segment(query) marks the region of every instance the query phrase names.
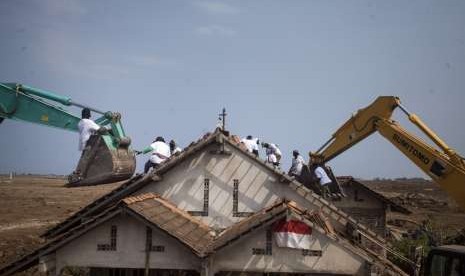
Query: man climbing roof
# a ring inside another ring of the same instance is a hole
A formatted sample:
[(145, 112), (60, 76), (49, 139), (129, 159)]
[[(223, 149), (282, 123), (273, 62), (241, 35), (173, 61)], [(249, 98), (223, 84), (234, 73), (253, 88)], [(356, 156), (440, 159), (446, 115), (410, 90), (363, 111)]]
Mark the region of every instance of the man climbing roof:
[(248, 151), (252, 153), (256, 156), (258, 157), (259, 155), (259, 140), (258, 138), (254, 138), (250, 135), (249, 134), (246, 138), (241, 140), (242, 143), (246, 146), (247, 150)]
[(303, 166), (304, 166), (305, 162), (303, 158), (300, 154), (298, 150), (294, 150), (293, 153), (292, 163), (288, 173), (291, 176), (295, 176), (293, 177), (299, 178), (301, 174)]
[(275, 166), (279, 166), (282, 155), (282, 154), (278, 146), (278, 145), (271, 143), (262, 143), (262, 147), (265, 148), (267, 157), (266, 162), (273, 164)]
[(310, 153), (311, 161), (311, 170), (313, 170), (313, 172), (320, 186), (321, 191), (324, 198), (327, 198), (331, 192), (329, 187), (332, 182), (331, 178), (328, 175), (324, 168), (324, 163), (320, 156), (316, 154), (312, 153)]
[(172, 156), (173, 155), (180, 153), (182, 150), (181, 148), (177, 146), (176, 142), (172, 139), (169, 144), (170, 148), (170, 152)]
[(166, 144), (164, 138), (160, 136), (158, 136), (153, 143), (142, 151), (137, 152), (137, 154), (144, 154), (150, 152), (151, 152), (151, 155), (149, 159), (146, 163), (144, 167), (144, 173), (147, 173), (150, 169), (151, 168), (157, 168), (162, 163), (168, 159), (170, 158), (171, 154), (170, 149), (170, 145)]

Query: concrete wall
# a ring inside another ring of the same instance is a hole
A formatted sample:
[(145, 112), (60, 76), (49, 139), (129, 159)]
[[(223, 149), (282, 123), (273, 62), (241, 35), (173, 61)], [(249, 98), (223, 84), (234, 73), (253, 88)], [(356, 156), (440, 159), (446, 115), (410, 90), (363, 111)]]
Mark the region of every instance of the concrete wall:
[(198, 217), (206, 224), (219, 228), (225, 228), (243, 219), (243, 217), (233, 217), (233, 179), (239, 179), (239, 195), (238, 212), (256, 212), (283, 198), (297, 202), (301, 206), (308, 209), (319, 209), (320, 207), (311, 203), (300, 195), (287, 184), (280, 183), (274, 173), (251, 159), (242, 152), (226, 144), (226, 149), (232, 152), (231, 156), (210, 153), (210, 151), (217, 149), (214, 145), (187, 159), (165, 174), (161, 182), (154, 182), (139, 190), (136, 194), (155, 192), (173, 202), (180, 208), (187, 211), (199, 211), (203, 209), (204, 186), (204, 178), (210, 179), (209, 203), (209, 217)]
[[(365, 266), (365, 260), (352, 253), (332, 240), (316, 231), (312, 233), (314, 240), (310, 249), (322, 251), (322, 256), (304, 256), (301, 249), (281, 248), (277, 247), (273, 237), (272, 242), (272, 256), (252, 255), (252, 248), (266, 248), (266, 228), (261, 228), (249, 234), (216, 252), (210, 259), (210, 274), (222, 271), (280, 272), (307, 273), (328, 273), (352, 275), (366, 275)], [(145, 268), (145, 244), (146, 226), (142, 222), (127, 215), (121, 215), (106, 222), (59, 249), (55, 254), (56, 272), (58, 273), (66, 266), (80, 267)], [(150, 268), (155, 269), (187, 269), (201, 271), (202, 261), (183, 245), (165, 233), (157, 229), (153, 229), (152, 244), (165, 246), (165, 252), (151, 252), (150, 259)], [(111, 225), (117, 225), (117, 251), (97, 251), (97, 244), (109, 243)]]
[(266, 229), (261, 229), (250, 234), (217, 252), (212, 259), (213, 272), (226, 271), (241, 271), (245, 270), (253, 272), (283, 272), (304, 273), (308, 274), (319, 273), (354, 275), (367, 275), (365, 268), (365, 261), (320, 233), (314, 231), (313, 236), (315, 240), (312, 246), (313, 250), (322, 250), (322, 256), (303, 256), (302, 250), (298, 249), (284, 248), (278, 248), (273, 237), (272, 256), (252, 255), (252, 248), (265, 248), (266, 238)]
[[(234, 178), (239, 180), (239, 212), (256, 212), (283, 198), (294, 201), (304, 208), (313, 209), (328, 208), (309, 201), (302, 196), (287, 184), (281, 183), (274, 173), (233, 147), (226, 145), (226, 149), (233, 153), (229, 155), (210, 153), (218, 148), (214, 144), (185, 160), (164, 175), (162, 181), (150, 183), (135, 194), (155, 192), (170, 200), (180, 208), (187, 211), (202, 211), (204, 203), (204, 178), (210, 179), (208, 217), (197, 217), (212, 227), (225, 228), (243, 219), (233, 215), (233, 190)], [(324, 256), (319, 257), (302, 255), (302, 250), (273, 247), (273, 256), (252, 255), (252, 248), (265, 248), (265, 230), (254, 232), (217, 252), (212, 258), (213, 271), (239, 271), (246, 270), (260, 272), (293, 272), (365, 275), (365, 261), (355, 253), (349, 251), (327, 237), (314, 231), (316, 249), (321, 248)], [(140, 268), (145, 267), (145, 249), (146, 227), (144, 223), (127, 215), (121, 215), (103, 224), (63, 247), (56, 252), (56, 260), (57, 272), (65, 266), (100, 267)], [(164, 253), (151, 252), (150, 264), (152, 268), (169, 269), (184, 269), (201, 271), (202, 261), (182, 244), (161, 231), (153, 229), (153, 245), (165, 245)], [(118, 229), (117, 251), (97, 251), (97, 243), (109, 243), (111, 225), (116, 225)], [(376, 207), (376, 201), (366, 200), (366, 208)], [(352, 206), (350, 202), (340, 201), (344, 208)], [(335, 222), (335, 229), (344, 226)]]
[[(56, 256), (57, 273), (66, 266), (90, 267), (137, 268), (145, 268), (146, 225), (140, 221), (128, 215), (120, 215), (95, 228), (56, 251)], [(167, 269), (171, 268), (186, 269), (200, 269), (200, 261), (193, 252), (173, 238), (165, 233), (157, 229), (152, 229), (152, 245), (165, 245), (165, 252), (150, 252), (150, 266), (154, 268)], [(110, 243), (110, 230), (112, 225), (117, 225), (117, 251), (97, 251), (97, 244)]]

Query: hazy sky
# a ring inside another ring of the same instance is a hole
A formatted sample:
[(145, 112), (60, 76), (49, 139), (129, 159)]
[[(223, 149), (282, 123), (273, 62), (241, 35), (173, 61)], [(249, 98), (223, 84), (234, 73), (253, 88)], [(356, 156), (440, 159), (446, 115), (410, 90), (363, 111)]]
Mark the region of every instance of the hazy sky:
[[(183, 147), (215, 127), (218, 114), (224, 106), (228, 112), (228, 129), (241, 136), (250, 134), (280, 145), (284, 155), (284, 169), (288, 169), (292, 149), (299, 149), (307, 159), (307, 152), (318, 148), (356, 110), (369, 104), (379, 95), (398, 95), (409, 109), (417, 114), (447, 142), (461, 153), (465, 154), (465, 15), (465, 1), (155, 1), (117, 1), (1, 0), (0, 5), (0, 80), (4, 82), (18, 82), (68, 95), (74, 100), (101, 109), (122, 112), (126, 132), (132, 139), (134, 148), (144, 148), (158, 135), (177, 140)], [(77, 134), (6, 119), (0, 126), (0, 173), (8, 171), (67, 174), (73, 170), (79, 157)], [(376, 134), (330, 162), (337, 175), (352, 175), (359, 178), (425, 176), (387, 141)], [(398, 110), (394, 117), (413, 130)], [(149, 156), (138, 157), (139, 169)]]

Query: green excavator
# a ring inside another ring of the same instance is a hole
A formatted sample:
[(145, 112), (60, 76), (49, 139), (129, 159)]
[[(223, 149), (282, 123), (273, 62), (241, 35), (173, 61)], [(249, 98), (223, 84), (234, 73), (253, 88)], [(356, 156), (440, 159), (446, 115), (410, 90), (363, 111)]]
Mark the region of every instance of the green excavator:
[(59, 95), (55, 93), (15, 83), (0, 83), (0, 123), (5, 119), (12, 119), (29, 122), (71, 131), (78, 132), (78, 125), (80, 118), (65, 110), (64, 106), (74, 106), (88, 109), (103, 116), (95, 120), (102, 130), (91, 136), (87, 143), (88, 150), (84, 150), (76, 169), (68, 178), (68, 187), (96, 185), (121, 181), (128, 179), (134, 174), (136, 164), (134, 151), (130, 148), (131, 140), (125, 134), (121, 121), (121, 114), (113, 112), (103, 112), (85, 105), (74, 102), (68, 97)]

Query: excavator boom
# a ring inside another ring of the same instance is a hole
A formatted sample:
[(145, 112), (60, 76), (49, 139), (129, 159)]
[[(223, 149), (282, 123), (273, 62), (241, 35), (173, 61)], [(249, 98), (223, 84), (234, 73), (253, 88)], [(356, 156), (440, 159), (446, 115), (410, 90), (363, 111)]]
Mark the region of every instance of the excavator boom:
[(375, 132), (376, 132), (376, 128), (374, 122), (380, 118), (390, 118), (394, 110), (400, 102), (397, 97), (387, 96), (378, 97), (370, 106), (359, 110), (334, 133), (331, 137), (316, 153), (322, 157), (325, 162), (329, 161)]
[[(423, 171), (427, 174), (437, 183), (463, 208), (465, 208), (465, 164), (464, 159), (460, 156), (433, 132), (417, 115), (409, 113), (401, 104), (399, 98), (391, 96), (381, 96), (374, 101), (371, 105), (365, 108), (361, 109), (355, 114), (335, 132), (332, 136), (316, 153), (312, 153), (312, 156), (316, 156), (325, 162), (329, 161), (353, 146), (367, 137), (377, 131), (397, 148)], [(408, 117), (410, 121), (414, 124), (434, 142), (442, 151), (438, 150), (419, 138), (410, 133), (400, 126), (398, 123), (391, 119), (392, 114), (396, 107), (399, 107)]]
[[(111, 129), (105, 134), (92, 135), (88, 142), (90, 150), (84, 151), (80, 159), (76, 171), (69, 178), (69, 186), (95, 185), (120, 181), (130, 178), (135, 172), (135, 160), (134, 153), (130, 148), (130, 138), (125, 135), (120, 119), (120, 113), (102, 112), (94, 108), (88, 108), (102, 116), (94, 121), (101, 126), (106, 126)], [(62, 129), (77, 132), (80, 118), (70, 113), (56, 103), (67, 106), (87, 107), (84, 105), (73, 102), (70, 98), (47, 91), (15, 83), (0, 83), (0, 123), (4, 119), (12, 119), (29, 122)]]

